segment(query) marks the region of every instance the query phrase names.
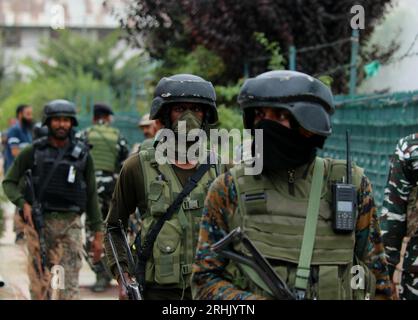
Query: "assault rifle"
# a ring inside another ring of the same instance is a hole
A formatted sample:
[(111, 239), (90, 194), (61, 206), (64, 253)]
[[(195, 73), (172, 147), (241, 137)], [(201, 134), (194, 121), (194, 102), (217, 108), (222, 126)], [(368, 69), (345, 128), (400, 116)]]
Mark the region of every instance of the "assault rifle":
[[(270, 264), (261, 254), (251, 241), (242, 231), (240, 226), (232, 231), (221, 240), (211, 246), (212, 251), (226, 258), (234, 261), (240, 265), (248, 266), (254, 270), (268, 288), (275, 299), (286, 300), (296, 300), (296, 295), (288, 288), (287, 284), (283, 281)], [(231, 244), (236, 241), (241, 242), (251, 255), (251, 256), (239, 253), (231, 249)]]
[[(32, 220), (36, 231), (38, 235), (40, 250), (41, 270), (37, 270), (39, 275), (42, 270), (42, 274), (47, 266), (47, 254), (45, 238), (44, 229), (45, 226), (44, 221), (42, 206), (39, 200), (36, 196), (33, 181), (32, 172), (29, 168), (25, 173), (25, 180), (26, 186), (28, 193), (29, 201), (27, 202), (31, 203), (32, 211)], [(37, 264), (35, 264), (35, 268), (37, 268)]]
[(119, 226), (115, 227), (108, 226), (107, 230), (107, 234), (113, 255), (115, 259), (116, 264), (121, 281), (124, 287), (128, 294), (129, 300), (143, 300), (142, 291), (139, 285), (136, 280), (130, 283), (127, 282), (124, 276), (119, 260), (119, 256), (115, 247), (113, 239), (112, 232), (117, 231), (123, 239), (124, 245), (128, 258), (128, 263), (130, 270), (133, 270), (135, 265), (133, 258), (123, 225), (120, 219), (119, 221)]

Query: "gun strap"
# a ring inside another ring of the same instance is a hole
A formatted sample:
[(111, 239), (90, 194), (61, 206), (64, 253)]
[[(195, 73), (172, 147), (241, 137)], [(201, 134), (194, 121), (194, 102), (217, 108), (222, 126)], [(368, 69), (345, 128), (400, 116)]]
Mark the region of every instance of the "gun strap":
[(209, 170), (211, 166), (210, 161), (210, 153), (205, 164), (200, 164), (196, 171), (188, 180), (188, 181), (176, 198), (166, 211), (157, 221), (145, 237), (144, 243), (141, 247), (138, 258), (138, 263), (139, 279), (136, 280), (144, 284), (145, 280), (145, 273), (146, 263), (152, 253), (153, 247), (156, 239), (165, 222), (171, 219), (174, 213), (177, 212), (183, 201), (197, 185), (205, 173)]
[(308, 286), (308, 281), (310, 274), (310, 268), (313, 251), (315, 240), (321, 195), (324, 177), (324, 159), (317, 157), (315, 161), (313, 176), (313, 179), (311, 185), (306, 218), (302, 243), (298, 265), (296, 273), (295, 286), (296, 290), (303, 290), (303, 295)]

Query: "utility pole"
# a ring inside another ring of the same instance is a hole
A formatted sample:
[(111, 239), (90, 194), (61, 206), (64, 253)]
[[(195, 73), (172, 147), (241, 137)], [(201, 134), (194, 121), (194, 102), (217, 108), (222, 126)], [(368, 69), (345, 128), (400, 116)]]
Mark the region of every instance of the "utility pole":
[(350, 72), (349, 93), (349, 94), (352, 98), (356, 93), (357, 75), (357, 65), (359, 46), (359, 30), (357, 29), (353, 29), (352, 31), (351, 44), (351, 53)]
[(249, 78), (249, 63), (250, 62), (246, 61), (244, 63), (244, 77), (245, 79)]
[(295, 71), (296, 69), (296, 49), (294, 45), (291, 45), (289, 48), (289, 70)]

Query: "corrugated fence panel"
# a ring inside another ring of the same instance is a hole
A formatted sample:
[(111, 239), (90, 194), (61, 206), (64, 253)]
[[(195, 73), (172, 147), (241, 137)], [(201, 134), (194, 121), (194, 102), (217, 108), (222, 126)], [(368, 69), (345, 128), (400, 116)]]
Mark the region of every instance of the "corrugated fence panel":
[(366, 174), (373, 184), (376, 203), (380, 208), (382, 204), (384, 190), (387, 180), (390, 158), (394, 151), (397, 141), (403, 137), (418, 131), (418, 91), (375, 96), (358, 96), (353, 99), (342, 96), (336, 97), (336, 111), (332, 118), (333, 134), (328, 138), (324, 150), (320, 153), (324, 156), (342, 159), (346, 159), (345, 131), (349, 129), (351, 136), (351, 150), (352, 160), (358, 165), (364, 168)]

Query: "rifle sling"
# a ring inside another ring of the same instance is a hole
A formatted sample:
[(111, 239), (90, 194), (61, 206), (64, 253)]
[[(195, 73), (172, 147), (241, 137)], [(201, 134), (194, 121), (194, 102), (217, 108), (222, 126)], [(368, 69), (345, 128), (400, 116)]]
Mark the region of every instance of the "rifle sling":
[(315, 161), (313, 176), (310, 192), (306, 219), (305, 224), (301, 250), (296, 275), (295, 284), (295, 288), (303, 291), (303, 292), (307, 290), (310, 273), (311, 260), (312, 258), (315, 241), (320, 202), (324, 176), (324, 159), (317, 157)]
[(151, 256), (153, 247), (156, 239), (163, 226), (166, 221), (170, 220), (174, 213), (176, 213), (183, 201), (185, 197), (189, 195), (192, 190), (196, 187), (198, 183), (206, 172), (210, 169), (210, 155), (209, 155), (206, 162), (202, 164), (198, 167), (196, 172), (191, 176), (181, 192), (180, 193), (166, 211), (158, 220), (147, 234), (138, 256), (138, 267), (139, 277), (137, 280), (144, 284), (145, 282), (145, 271), (146, 263), (150, 256)]

